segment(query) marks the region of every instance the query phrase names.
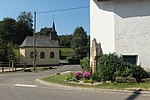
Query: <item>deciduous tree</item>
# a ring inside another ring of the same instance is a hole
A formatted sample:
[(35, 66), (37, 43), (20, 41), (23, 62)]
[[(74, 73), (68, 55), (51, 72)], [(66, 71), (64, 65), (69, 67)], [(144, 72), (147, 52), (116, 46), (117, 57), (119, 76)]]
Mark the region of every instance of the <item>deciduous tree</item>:
[(76, 58), (80, 58), (80, 59), (87, 56), (87, 47), (86, 46), (88, 41), (86, 32), (84, 30), (82, 27), (78, 27), (74, 30), (73, 34), (72, 43), (72, 47), (74, 51), (74, 55)]

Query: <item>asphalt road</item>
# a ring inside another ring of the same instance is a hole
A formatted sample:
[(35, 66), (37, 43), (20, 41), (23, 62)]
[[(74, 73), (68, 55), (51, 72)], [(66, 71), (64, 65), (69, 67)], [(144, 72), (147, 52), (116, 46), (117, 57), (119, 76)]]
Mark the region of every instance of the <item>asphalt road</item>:
[(150, 100), (150, 94), (142, 94), (139, 92), (138, 94), (132, 93), (112, 92), (106, 91), (102, 91), (86, 90), (70, 88), (58, 87), (51, 85), (53, 86), (46, 86), (37, 82), (35, 82), (35, 79), (45, 76), (53, 74), (57, 72), (62, 72), (72, 70), (78, 70), (79, 68), (79, 66), (65, 66), (60, 68), (38, 73), (23, 73), (5, 74), (0, 74), (0, 100)]

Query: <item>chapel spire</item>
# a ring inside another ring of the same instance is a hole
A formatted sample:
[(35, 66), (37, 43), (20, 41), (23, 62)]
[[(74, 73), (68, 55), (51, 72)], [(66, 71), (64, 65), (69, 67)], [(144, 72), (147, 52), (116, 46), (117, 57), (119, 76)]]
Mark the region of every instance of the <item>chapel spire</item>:
[(54, 19), (54, 14), (53, 16), (53, 23), (51, 28), (50, 37), (51, 40), (58, 40), (58, 36), (56, 31)]
[(55, 28), (55, 24), (53, 20), (52, 31), (55, 32), (56, 31)]

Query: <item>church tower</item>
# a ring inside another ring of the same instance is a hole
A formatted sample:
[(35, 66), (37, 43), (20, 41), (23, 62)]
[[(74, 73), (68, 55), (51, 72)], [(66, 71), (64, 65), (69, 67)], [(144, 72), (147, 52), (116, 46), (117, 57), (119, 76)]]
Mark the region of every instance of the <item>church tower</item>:
[(53, 20), (53, 23), (52, 28), (50, 34), (50, 39), (54, 40), (58, 40), (58, 37), (57, 32), (55, 28), (55, 24)]

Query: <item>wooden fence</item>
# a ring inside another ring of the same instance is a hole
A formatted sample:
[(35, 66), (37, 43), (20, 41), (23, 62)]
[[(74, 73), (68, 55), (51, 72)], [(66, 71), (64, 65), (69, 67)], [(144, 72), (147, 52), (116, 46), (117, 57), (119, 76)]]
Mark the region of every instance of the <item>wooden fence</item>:
[(24, 62), (15, 62), (12, 60), (8, 61), (10, 62), (0, 62), (0, 72), (13, 72), (19, 69), (25, 70), (26, 68), (26, 63)]

